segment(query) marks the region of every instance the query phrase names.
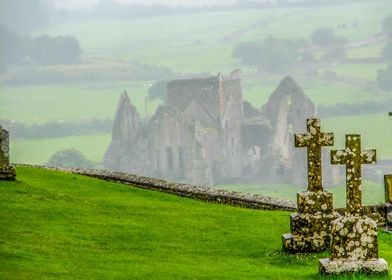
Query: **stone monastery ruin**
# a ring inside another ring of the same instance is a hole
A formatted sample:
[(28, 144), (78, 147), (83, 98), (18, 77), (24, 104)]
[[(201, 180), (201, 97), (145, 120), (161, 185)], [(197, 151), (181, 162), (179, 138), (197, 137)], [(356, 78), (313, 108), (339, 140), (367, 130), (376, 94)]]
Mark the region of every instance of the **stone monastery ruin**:
[[(261, 181), (266, 182), (291, 182), (297, 184), (306, 184), (306, 152), (299, 149), (295, 149), (293, 131), (306, 131), (305, 120), (316, 116), (315, 106), (291, 77), (284, 78), (261, 110), (252, 106), (249, 102), (243, 101), (240, 72), (236, 70), (227, 76), (219, 74), (213, 77), (170, 81), (167, 86), (168, 95), (166, 104), (159, 107), (154, 115), (146, 122), (142, 122), (138, 112), (130, 101), (126, 91), (121, 95), (113, 124), (112, 141), (104, 157), (104, 167), (108, 169), (185, 182), (198, 185), (209, 185), (221, 183)], [(324, 183), (334, 184), (338, 174), (330, 167), (324, 170)], [(327, 155), (323, 159), (328, 161)]]

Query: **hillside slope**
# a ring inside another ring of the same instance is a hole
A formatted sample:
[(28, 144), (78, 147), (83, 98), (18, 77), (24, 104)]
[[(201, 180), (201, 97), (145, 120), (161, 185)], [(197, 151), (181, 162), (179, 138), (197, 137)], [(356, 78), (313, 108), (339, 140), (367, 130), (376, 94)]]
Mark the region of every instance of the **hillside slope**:
[[(281, 234), (289, 231), (289, 218), (287, 212), (258, 211), (204, 203), (160, 193), (125, 186), (76, 175), (19, 166), (17, 182), (0, 182), (0, 279), (313, 279), (318, 278), (318, 259), (327, 254), (315, 255), (287, 256), (281, 252)], [(392, 264), (392, 236), (380, 232), (380, 254)]]

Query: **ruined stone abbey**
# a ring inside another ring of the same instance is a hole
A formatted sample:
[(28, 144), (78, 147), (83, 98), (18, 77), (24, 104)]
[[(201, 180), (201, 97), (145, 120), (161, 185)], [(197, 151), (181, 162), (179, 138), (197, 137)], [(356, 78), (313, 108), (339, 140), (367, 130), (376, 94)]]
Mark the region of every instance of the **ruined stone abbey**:
[[(126, 93), (121, 94), (113, 125), (112, 141), (104, 157), (104, 167), (108, 169), (184, 182), (199, 185), (209, 185), (223, 183), (254, 182), (289, 182), (303, 185), (306, 181), (306, 152), (294, 147), (294, 134), (306, 131), (305, 120), (316, 116), (314, 104), (296, 84), (292, 78), (285, 77), (269, 98), (268, 102), (260, 109), (254, 107), (248, 102), (243, 100), (240, 71), (236, 70), (227, 76), (219, 74), (213, 77), (181, 80), (174, 80), (168, 83), (167, 89), (168, 93), (166, 104), (159, 107), (154, 115), (146, 122), (142, 122), (139, 114)], [(324, 170), (324, 181), (333, 180), (333, 169)]]

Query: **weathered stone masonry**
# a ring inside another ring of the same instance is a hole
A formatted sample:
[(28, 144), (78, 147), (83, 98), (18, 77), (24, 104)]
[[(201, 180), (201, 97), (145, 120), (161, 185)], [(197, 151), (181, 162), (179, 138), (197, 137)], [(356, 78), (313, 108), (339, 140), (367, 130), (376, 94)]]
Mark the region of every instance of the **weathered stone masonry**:
[(14, 167), (13, 166), (9, 164), (9, 135), (8, 131), (4, 129), (0, 126), (0, 180), (14, 180), (16, 176), (16, 172)]
[(306, 252), (316, 252), (323, 251), (329, 248), (331, 237), (331, 222), (339, 216), (333, 209), (333, 204), (332, 193), (323, 190), (322, 183), (322, 170), (321, 166), (322, 162), (321, 158), (322, 152), (321, 153), (322, 146), (332, 146), (334, 142), (333, 133), (322, 133), (320, 130), (320, 119), (307, 119), (307, 134), (295, 134), (295, 147), (307, 147), (308, 175), (308, 187), (306, 191), (297, 194), (298, 213), (290, 214), (290, 223), (291, 233), (282, 235), (282, 244), (284, 250), (291, 253)]

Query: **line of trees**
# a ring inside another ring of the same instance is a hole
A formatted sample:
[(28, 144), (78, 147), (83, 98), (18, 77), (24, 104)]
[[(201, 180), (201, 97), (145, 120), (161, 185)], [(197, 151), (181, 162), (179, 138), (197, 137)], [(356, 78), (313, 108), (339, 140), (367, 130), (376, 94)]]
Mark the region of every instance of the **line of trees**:
[(5, 27), (4, 25), (0, 25), (0, 63), (4, 71), (7, 65), (12, 64), (17, 64), (23, 61), (30, 60), (36, 64), (41, 65), (72, 64), (79, 63), (82, 51), (79, 41), (75, 37), (69, 36), (53, 36), (44, 35), (36, 37), (24, 36), (19, 36)]
[(80, 135), (88, 135), (102, 133), (111, 133), (112, 121), (108, 119), (95, 119), (90, 121), (84, 121), (74, 122), (70, 121), (66, 122), (48, 122), (44, 124), (27, 125), (27, 124), (20, 122), (1, 120), (2, 125), (9, 131), (14, 139), (35, 139), (50, 138), (71, 136)]
[(292, 39), (282, 39), (271, 36), (260, 42), (243, 42), (238, 44), (233, 51), (233, 56), (241, 60), (243, 64), (255, 66), (260, 70), (275, 72), (279, 71), (285, 68), (290, 68), (294, 65), (299, 65), (309, 63), (314, 63), (316, 60), (313, 54), (313, 49), (316, 47), (325, 50), (324, 54), (321, 58), (322, 61), (331, 62), (342, 62), (346, 57), (346, 48), (345, 46), (348, 41), (346, 38), (335, 35), (333, 29), (323, 28), (317, 28), (312, 34), (310, 38), (313, 46), (304, 38)]
[(311, 61), (315, 58), (307, 51), (307, 42), (303, 39), (292, 40), (286, 39), (282, 39), (272, 36), (270, 36), (260, 43), (258, 42), (246, 42), (240, 43), (234, 48), (233, 56), (241, 60), (243, 64), (256, 66), (261, 70), (275, 72), (299, 62)]
[(392, 15), (388, 15), (383, 21), (382, 26), (384, 33), (388, 36), (388, 40), (384, 47), (383, 46), (382, 53), (381, 53), (384, 59), (387, 63), (388, 65), (386, 69), (380, 69), (378, 72), (377, 79), (378, 87), (383, 90), (392, 90)]

